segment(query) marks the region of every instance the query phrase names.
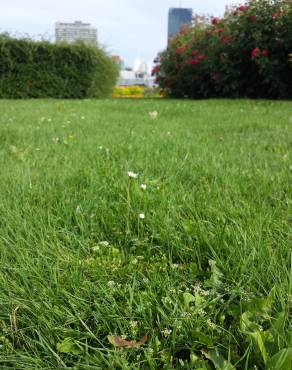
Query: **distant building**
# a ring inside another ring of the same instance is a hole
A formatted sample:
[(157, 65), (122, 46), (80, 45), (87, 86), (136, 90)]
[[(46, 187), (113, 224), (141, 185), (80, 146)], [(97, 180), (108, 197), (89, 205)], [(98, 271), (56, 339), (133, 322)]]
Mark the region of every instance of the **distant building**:
[(61, 42), (70, 43), (77, 41), (82, 41), (87, 44), (97, 46), (97, 29), (92, 27), (87, 23), (83, 23), (80, 21), (76, 21), (73, 23), (67, 23), (57, 22), (55, 26), (55, 34), (56, 42), (59, 43)]
[(168, 18), (168, 39), (170, 38), (181, 30), (182, 26), (189, 24), (192, 22), (192, 9), (188, 8), (171, 8), (169, 9)]
[(120, 71), (120, 75), (118, 83), (119, 86), (153, 86), (153, 78), (150, 73), (149, 71), (150, 69), (147, 63), (140, 60), (136, 60), (134, 64), (134, 68), (133, 69), (128, 67)]
[(112, 55), (112, 57), (113, 61), (117, 64), (120, 70), (121, 70), (125, 68), (125, 63), (121, 58), (119, 55)]

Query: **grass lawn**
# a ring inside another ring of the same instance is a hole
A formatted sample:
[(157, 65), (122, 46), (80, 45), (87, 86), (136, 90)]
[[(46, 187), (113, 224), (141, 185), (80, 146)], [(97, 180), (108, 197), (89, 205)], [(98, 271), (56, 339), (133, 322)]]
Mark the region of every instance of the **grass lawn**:
[[(292, 102), (143, 100), (65, 101), (41, 100), (37, 101), (0, 101), (0, 368), (33, 370), (64, 369), (225, 369), (266, 369), (289, 370), (292, 356), (291, 314), (292, 290), (291, 254), (292, 236)], [(115, 346), (124, 343), (121, 338), (138, 341), (127, 343), (130, 348)], [(156, 110), (159, 116), (153, 120), (148, 114)], [(137, 174), (138, 178), (128, 177), (129, 170)]]

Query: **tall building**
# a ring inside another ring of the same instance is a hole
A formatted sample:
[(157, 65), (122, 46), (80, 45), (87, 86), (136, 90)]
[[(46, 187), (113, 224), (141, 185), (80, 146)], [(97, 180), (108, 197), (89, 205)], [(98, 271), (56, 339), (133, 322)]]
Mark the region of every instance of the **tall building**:
[(192, 20), (192, 9), (188, 8), (171, 8), (169, 9), (168, 18), (168, 39), (171, 38), (174, 34), (178, 33), (183, 25), (191, 24)]
[(92, 27), (87, 23), (83, 23), (80, 21), (76, 21), (73, 23), (67, 23), (57, 22), (55, 26), (55, 34), (56, 42), (59, 43), (61, 42), (70, 43), (77, 41), (82, 41), (87, 44), (97, 46), (97, 29)]

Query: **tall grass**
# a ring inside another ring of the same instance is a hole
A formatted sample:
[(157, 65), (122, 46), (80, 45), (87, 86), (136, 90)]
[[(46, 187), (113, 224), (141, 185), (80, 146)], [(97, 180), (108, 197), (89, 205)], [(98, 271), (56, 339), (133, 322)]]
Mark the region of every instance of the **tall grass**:
[[(241, 101), (197, 101), (141, 100), (67, 101), (0, 101), (0, 349), (0, 369), (138, 369), (175, 368), (232, 369), (271, 368), (271, 358), (291, 346), (291, 242), (292, 108), (289, 102)], [(115, 348), (107, 339), (108, 334), (138, 340), (146, 334), (149, 338), (145, 345), (133, 348)], [(260, 333), (268, 333), (263, 340), (266, 353), (258, 346)], [(138, 173), (138, 178), (128, 177), (129, 170)], [(157, 119), (150, 118), (149, 112), (158, 111)], [(138, 217), (143, 212), (145, 219)]]

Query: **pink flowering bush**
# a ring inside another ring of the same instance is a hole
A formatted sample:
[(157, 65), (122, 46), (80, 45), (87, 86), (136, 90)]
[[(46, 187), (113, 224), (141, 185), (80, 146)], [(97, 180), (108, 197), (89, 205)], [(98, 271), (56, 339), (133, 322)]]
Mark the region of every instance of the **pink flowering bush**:
[(210, 25), (204, 28), (200, 28), (193, 26), (186, 28), (170, 40), (168, 47), (159, 57), (159, 63), (154, 70), (157, 82), (165, 91), (168, 96), (194, 98), (231, 97), (272, 98), (292, 98), (292, 64), (289, 56), (292, 52), (292, 5), (290, 1), (284, 0), (251, 0), (242, 5), (235, 7), (228, 11), (222, 19), (216, 18), (211, 19)]

